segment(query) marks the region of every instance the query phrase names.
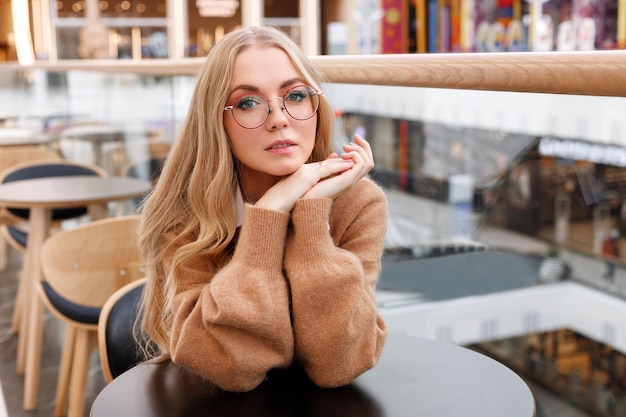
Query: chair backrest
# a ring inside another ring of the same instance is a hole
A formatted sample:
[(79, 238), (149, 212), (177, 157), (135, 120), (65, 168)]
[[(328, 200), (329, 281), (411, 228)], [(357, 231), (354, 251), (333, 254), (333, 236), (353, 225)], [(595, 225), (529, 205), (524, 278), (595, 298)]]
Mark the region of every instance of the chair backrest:
[[(11, 166), (0, 173), (0, 183), (5, 183), (22, 180), (39, 178), (63, 176), (90, 175), (105, 177), (107, 174), (105, 170), (95, 165), (81, 162), (66, 160), (37, 160), (24, 162)], [(68, 209), (55, 209), (52, 213), (52, 219), (56, 221), (68, 219), (80, 216), (87, 213), (87, 207), (79, 207)], [(14, 216), (16, 221), (29, 219), (29, 209), (16, 209), (10, 208), (6, 210)]]
[(57, 232), (49, 237), (43, 244), (40, 256), (44, 280), (59, 296), (68, 301), (86, 307), (94, 307), (101, 308), (110, 296), (121, 287), (144, 276), (136, 236), (139, 219), (138, 214), (93, 221), (68, 229)]
[(98, 323), (98, 337), (100, 360), (103, 374), (107, 383), (145, 359), (135, 337), (135, 324), (140, 314), (140, 301), (146, 278), (141, 278), (122, 287), (109, 298), (102, 308)]
[[(0, 150), (0, 178), (4, 175), (4, 171), (21, 164), (37, 161), (57, 161), (61, 160), (60, 156), (56, 153), (50, 150), (44, 148), (33, 146), (25, 146), (23, 147), (17, 147)], [(2, 223), (13, 223), (18, 220), (9, 211), (4, 208), (0, 208), (0, 218), (2, 219)]]
[(58, 159), (60, 160), (42, 160), (28, 161), (16, 164), (0, 173), (0, 183), (5, 183), (14, 181), (38, 178), (61, 176), (92, 175), (107, 176), (106, 171), (97, 165), (75, 161)]
[(40, 161), (44, 160), (51, 161), (57, 161), (62, 158), (55, 152), (38, 146), (25, 146), (21, 147), (9, 148), (0, 150), (0, 173), (19, 164), (35, 161)]

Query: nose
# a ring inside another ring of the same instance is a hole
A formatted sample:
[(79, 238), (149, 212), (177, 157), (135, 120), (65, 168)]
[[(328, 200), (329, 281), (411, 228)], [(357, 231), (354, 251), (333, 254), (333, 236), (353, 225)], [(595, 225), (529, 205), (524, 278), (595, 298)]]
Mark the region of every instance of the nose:
[[(288, 120), (285, 110), (284, 102), (281, 97), (277, 97), (272, 99), (268, 100), (268, 127), (273, 129), (279, 126), (284, 126), (287, 124)], [(280, 100), (280, 103), (271, 103), (275, 100)], [(278, 107), (272, 107), (276, 105)], [(273, 111), (275, 110), (281, 110), (279, 111)]]
[(274, 97), (276, 98), (270, 99), (268, 101), (268, 110), (271, 115), (272, 111), (272, 101), (277, 100), (281, 100), (280, 105), (280, 110), (283, 111), (285, 110), (284, 101), (281, 97)]

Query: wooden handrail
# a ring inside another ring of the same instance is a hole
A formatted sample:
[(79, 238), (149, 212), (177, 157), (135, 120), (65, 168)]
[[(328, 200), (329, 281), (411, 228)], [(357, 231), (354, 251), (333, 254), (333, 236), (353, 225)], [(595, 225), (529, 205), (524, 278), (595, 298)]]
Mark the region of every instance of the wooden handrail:
[[(310, 59), (322, 72), (329, 82), (360, 84), (522, 92), (567, 94), (626, 97), (626, 50), (603, 51), (493, 53), (447, 53), (423, 54), (315, 56)], [(65, 60), (53, 62), (39, 61), (26, 68), (15, 63), (0, 64), (0, 70), (23, 70), (29, 68), (61, 72), (75, 70), (169, 76), (178, 75), (195, 75), (204, 58), (188, 58), (179, 60)]]
[(331, 82), (348, 83), (480, 90), (572, 94), (606, 96), (626, 96), (626, 50), (610, 51), (536, 53), (476, 53), (454, 54), (426, 54), (351, 56), (319, 56), (313, 60)]

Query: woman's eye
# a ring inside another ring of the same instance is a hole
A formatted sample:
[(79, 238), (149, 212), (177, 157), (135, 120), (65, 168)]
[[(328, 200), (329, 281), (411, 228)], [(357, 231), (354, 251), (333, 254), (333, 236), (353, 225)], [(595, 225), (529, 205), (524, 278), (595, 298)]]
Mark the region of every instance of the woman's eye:
[(236, 107), (244, 110), (248, 109), (251, 109), (261, 104), (262, 100), (258, 97), (254, 96), (247, 96), (239, 99), (236, 104)]
[(300, 101), (304, 100), (308, 95), (308, 91), (305, 89), (296, 89), (298, 90), (293, 90), (289, 92), (288, 93), (285, 97), (285, 101), (297, 102)]

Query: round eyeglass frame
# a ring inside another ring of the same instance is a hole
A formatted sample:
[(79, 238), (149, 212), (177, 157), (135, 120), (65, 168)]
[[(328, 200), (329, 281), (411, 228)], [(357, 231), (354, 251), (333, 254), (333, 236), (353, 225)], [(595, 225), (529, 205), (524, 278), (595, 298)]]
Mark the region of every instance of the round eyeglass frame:
[(293, 119), (302, 121), (307, 120), (314, 116), (317, 112), (319, 108), (319, 98), (316, 107), (311, 115), (305, 118), (298, 118), (293, 116), (289, 111), (285, 105), (285, 97), (293, 90), (300, 87), (307, 87), (310, 91), (310, 95), (317, 96), (323, 94), (323, 90), (317, 90), (311, 86), (306, 84), (302, 84), (289, 88), (282, 97), (278, 96), (270, 99), (261, 94), (245, 94), (233, 100), (235, 102), (241, 97), (252, 95), (262, 97), (267, 103), (267, 112), (263, 121), (254, 127), (245, 126), (236, 118), (234, 111), (235, 105), (229, 105), (224, 107), (223, 111), (230, 111), (234, 121), (240, 126), (246, 129), (255, 129), (263, 125), (267, 121), (272, 110), (270, 102), (277, 99), (281, 99), (282, 103), (281, 110), (285, 111)]

